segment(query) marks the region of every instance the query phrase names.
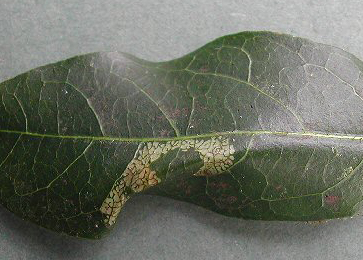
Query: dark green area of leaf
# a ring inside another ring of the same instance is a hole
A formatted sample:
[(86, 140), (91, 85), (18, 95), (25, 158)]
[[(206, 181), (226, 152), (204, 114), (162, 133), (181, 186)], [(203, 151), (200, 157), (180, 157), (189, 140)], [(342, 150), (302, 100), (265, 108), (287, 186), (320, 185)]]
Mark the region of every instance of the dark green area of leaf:
[[(165, 143), (175, 141), (206, 140), (222, 137), (234, 146), (233, 164), (221, 173), (210, 176), (194, 176), (205, 165), (200, 154), (196, 149), (185, 150), (178, 148), (163, 154), (151, 163), (150, 168), (161, 179), (160, 183), (143, 191), (193, 203), (225, 215), (249, 219), (272, 220), (319, 220), (352, 216), (360, 213), (363, 196), (363, 62), (341, 49), (292, 36), (268, 32), (244, 32), (220, 38), (181, 58), (165, 62), (148, 62), (124, 53), (106, 52), (87, 54), (32, 70), (0, 84), (0, 203), (17, 215), (52, 230), (77, 237), (98, 238), (110, 230), (100, 207), (142, 145), (154, 142)], [(131, 195), (135, 192), (128, 186), (125, 193)]]

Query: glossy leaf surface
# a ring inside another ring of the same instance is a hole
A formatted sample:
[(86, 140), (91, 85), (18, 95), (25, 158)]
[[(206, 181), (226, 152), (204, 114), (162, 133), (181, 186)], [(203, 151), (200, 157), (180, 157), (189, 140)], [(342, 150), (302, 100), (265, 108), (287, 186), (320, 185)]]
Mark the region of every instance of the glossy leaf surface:
[(291, 36), (267, 32), (245, 32), (220, 38), (181, 58), (166, 62), (149, 62), (118, 52), (87, 54), (36, 69), (0, 84), (0, 202), (8, 209), (23, 218), (55, 231), (78, 237), (99, 238), (111, 229), (125, 202), (134, 194), (140, 192), (165, 196), (193, 203), (225, 215), (250, 219), (275, 220), (318, 220), (351, 216), (359, 213), (363, 196), (363, 63), (352, 55), (340, 49)]

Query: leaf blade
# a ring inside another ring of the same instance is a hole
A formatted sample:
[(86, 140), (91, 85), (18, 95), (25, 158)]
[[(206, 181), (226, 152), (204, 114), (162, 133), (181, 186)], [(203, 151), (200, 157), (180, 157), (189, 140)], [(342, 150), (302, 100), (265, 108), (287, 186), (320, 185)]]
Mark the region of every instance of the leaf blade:
[(352, 55), (337, 48), (286, 35), (267, 32), (246, 32), (222, 37), (179, 59), (159, 63), (144, 61), (127, 54), (113, 52), (87, 54), (36, 69), (0, 84), (0, 137), (2, 144), (0, 151), (0, 202), (11, 211), (44, 227), (73, 236), (98, 238), (110, 230), (125, 203), (134, 193), (141, 192), (166, 196), (194, 203), (222, 214), (249, 219), (282, 220), (316, 220), (351, 216), (359, 212), (363, 196), (360, 188), (362, 184), (362, 100), (363, 89), (362, 62)]

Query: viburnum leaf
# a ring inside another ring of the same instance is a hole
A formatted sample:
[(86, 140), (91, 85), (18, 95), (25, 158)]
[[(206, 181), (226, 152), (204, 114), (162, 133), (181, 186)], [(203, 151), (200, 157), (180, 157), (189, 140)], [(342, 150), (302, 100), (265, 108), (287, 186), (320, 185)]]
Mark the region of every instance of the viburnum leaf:
[(182, 58), (164, 62), (149, 62), (121, 52), (102, 52), (83, 55), (35, 69), (0, 84), (0, 203), (17, 215), (54, 231), (80, 237), (99, 238), (110, 230), (127, 200), (138, 192), (160, 195), (193, 203), (222, 214), (247, 219), (312, 221), (352, 216), (359, 213), (363, 196), (363, 63), (354, 56), (338, 48), (287, 35), (268, 32), (243, 32), (219, 38)]

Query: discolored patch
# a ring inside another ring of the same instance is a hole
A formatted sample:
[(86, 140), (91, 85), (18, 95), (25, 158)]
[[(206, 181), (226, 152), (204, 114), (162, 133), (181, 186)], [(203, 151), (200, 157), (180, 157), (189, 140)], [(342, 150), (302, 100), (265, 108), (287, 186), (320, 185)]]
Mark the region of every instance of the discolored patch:
[(157, 160), (163, 155), (175, 149), (180, 149), (185, 152), (192, 150), (198, 153), (204, 165), (193, 175), (198, 176), (210, 176), (222, 173), (233, 164), (235, 148), (229, 142), (229, 138), (215, 137), (209, 139), (199, 139), (183, 140), (163, 142), (153, 142), (141, 143), (132, 161), (130, 162), (121, 176), (114, 185), (108, 196), (104, 201), (100, 209), (101, 212), (106, 215), (105, 222), (108, 225), (113, 225), (124, 204), (129, 198), (131, 193), (140, 192), (149, 187), (157, 184), (162, 181), (152, 169), (151, 164)]

